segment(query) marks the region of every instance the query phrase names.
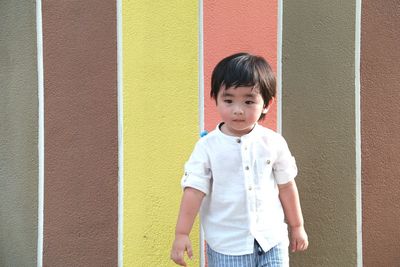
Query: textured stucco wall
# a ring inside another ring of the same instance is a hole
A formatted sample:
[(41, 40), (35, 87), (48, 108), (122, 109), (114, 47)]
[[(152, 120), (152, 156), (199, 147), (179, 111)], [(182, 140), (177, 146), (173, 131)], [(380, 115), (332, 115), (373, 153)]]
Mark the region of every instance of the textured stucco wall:
[(0, 155), (0, 266), (34, 266), (36, 262), (37, 229), (38, 177), (38, 96), (36, 45), (36, 14), (34, 1), (0, 1), (0, 8)]
[[(215, 107), (215, 101), (210, 99), (209, 95), (211, 88), (211, 73), (216, 64), (223, 58), (234, 53), (241, 52), (247, 52), (265, 57), (268, 61), (276, 74), (277, 52), (277, 22), (278, 10), (277, 1), (266, 1), (262, 0), (240, 1), (220, 0), (218, 1), (204, 1), (204, 29), (203, 33), (204, 37), (204, 87), (205, 125), (207, 130), (213, 130), (220, 121), (220, 119)], [(272, 129), (276, 129), (276, 102), (270, 108), (268, 113), (262, 123)]]
[[(183, 172), (183, 164), (187, 159), (195, 142), (199, 138), (198, 113), (198, 1), (123, 1), (123, 35), (124, 71), (123, 75), (124, 85), (124, 237), (124, 266), (177, 266), (168, 258), (173, 239), (181, 194), (180, 180)], [(196, 223), (191, 235), (196, 259), (189, 266), (199, 266), (198, 228)]]
[(398, 0), (382, 1), (362, 0), (361, 70), (362, 150), (363, 231), (363, 262), (365, 267), (382, 266), (400, 266), (400, 232), (399, 228), (400, 222), (400, 161), (399, 157), (400, 147), (400, 67), (399, 63), (400, 57), (400, 6)]
[(112, 1), (66, 1), (58, 2), (42, 0), (43, 28), (44, 102), (45, 137), (44, 204), (44, 249), (43, 262), (44, 266), (116, 266), (118, 257), (118, 134), (117, 99), (117, 72), (116, 3)]
[(283, 95), (282, 101), (283, 109), (283, 132), (297, 160), (299, 167), (299, 174), (297, 181), (301, 198), (306, 228), (309, 234), (310, 246), (308, 252), (292, 255), (291, 266), (356, 266), (356, 193), (355, 104), (355, 1), (301, 1), (285, 1), (283, 7), (283, 45), (282, 55)]

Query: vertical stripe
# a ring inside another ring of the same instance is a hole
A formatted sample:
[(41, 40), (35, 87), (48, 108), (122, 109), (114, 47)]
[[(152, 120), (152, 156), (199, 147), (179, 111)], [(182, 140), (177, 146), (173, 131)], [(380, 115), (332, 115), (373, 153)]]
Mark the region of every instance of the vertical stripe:
[[(278, 12), (277, 1), (263, 1), (259, 0), (243, 1), (236, 1), (223, 0), (219, 1), (208, 1), (204, 2), (204, 50), (205, 104), (205, 125), (208, 130), (213, 130), (219, 121), (219, 117), (216, 111), (215, 105), (215, 101), (209, 98), (211, 73), (216, 64), (223, 58), (231, 54), (244, 51), (263, 56), (267, 59), (275, 73), (277, 68), (277, 18)], [(267, 126), (275, 130), (276, 128), (276, 102), (270, 109), (263, 123)]]
[(278, 0), (278, 6), (277, 33), (277, 71), (276, 69), (277, 77), (277, 111), (276, 110), (277, 116), (277, 123), (276, 127), (278, 132), (282, 134), (282, 33), (283, 11), (283, 0)]
[[(124, 0), (123, 5), (123, 48), (124, 60), (123, 64), (124, 100), (124, 241), (124, 266), (159, 266), (168, 263), (182, 191), (180, 185), (184, 163), (188, 158), (199, 135), (198, 113), (199, 81), (199, 42), (198, 1), (130, 1)], [(199, 264), (199, 229), (196, 222), (191, 237), (195, 259), (189, 264), (194, 266)]]
[(357, 226), (357, 197), (356, 113), (356, 101), (357, 95), (355, 66), (356, 6), (356, 1), (343, 1), (340, 6), (331, 1), (310, 2), (305, 0), (284, 2), (283, 19), (282, 83), (283, 91), (282, 124), (283, 132), (297, 161), (300, 171), (296, 179), (300, 193), (306, 228), (310, 237), (310, 249), (305, 253), (291, 254), (292, 266), (356, 266), (358, 245)]
[(124, 223), (123, 218), (123, 208), (124, 206), (123, 197), (124, 179), (123, 181), (124, 167), (124, 156), (123, 143), (124, 145), (123, 136), (123, 50), (122, 43), (123, 45), (122, 14), (122, 0), (116, 0), (117, 8), (117, 71), (118, 101), (118, 266), (123, 267), (123, 227)]
[(203, 26), (203, 0), (198, 0), (198, 5), (199, 13), (198, 18), (199, 26), (199, 42), (198, 46), (199, 48), (198, 58), (199, 64), (199, 71), (198, 69), (199, 75), (199, 109), (199, 126), (200, 132), (204, 130), (204, 44), (204, 40), (203, 35), (204, 37)]
[(400, 52), (399, 48), (400, 40), (400, 6), (398, 0), (378, 1), (362, 0), (361, 37), (361, 95), (362, 183), (362, 198), (363, 216), (362, 220), (363, 238), (363, 266), (399, 266), (400, 260), (400, 233), (399, 229), (400, 221), (400, 155), (400, 87)]
[[(231, 54), (238, 52), (248, 52), (264, 56), (269, 62), (276, 74), (277, 66), (277, 21), (277, 1), (263, 1), (259, 0), (243, 1), (231, 1), (224, 0), (220, 1), (207, 1), (203, 2), (203, 53), (204, 63), (203, 67), (204, 71), (203, 93), (204, 99), (204, 127), (209, 131), (214, 130), (219, 120), (219, 116), (216, 111), (215, 105), (215, 101), (210, 99), (210, 83), (212, 70), (221, 59)], [(277, 127), (275, 103), (271, 108), (265, 119), (262, 123), (267, 126), (273, 129)]]
[(44, 207), (44, 245), (43, 266), (116, 266), (118, 259), (118, 163), (117, 46), (116, 3), (112, 1), (99, 2), (94, 0), (84, 1), (69, 1), (57, 2), (42, 0), (43, 23), (44, 75), (45, 134)]
[(0, 151), (0, 266), (35, 266), (37, 259), (38, 212), (38, 168), (39, 163), (38, 154), (38, 71), (36, 23), (36, 16), (35, 1), (0, 1)]
[(355, 27), (355, 60), (354, 64), (355, 68), (355, 137), (356, 177), (356, 206), (357, 242), (357, 267), (363, 267), (362, 248), (362, 207), (361, 168), (361, 116), (360, 93), (360, 57), (361, 51), (360, 47), (361, 43), (361, 4), (362, 0), (356, 0)]
[(37, 249), (37, 266), (40, 267), (43, 265), (43, 230), (44, 208), (44, 94), (43, 59), (43, 46), (42, 23), (42, 7), (41, 0), (36, 0), (36, 23), (37, 45), (38, 86), (38, 157), (39, 161), (38, 168), (38, 222)]
[[(204, 125), (205, 127), (204, 114), (204, 40), (203, 35), (204, 37), (203, 24), (203, 0), (198, 0), (198, 5), (199, 15), (198, 13), (199, 32), (198, 37), (199, 35), (198, 44), (199, 50), (198, 54), (199, 70), (198, 68), (199, 76), (199, 86), (198, 91), (199, 89), (199, 127), (200, 133), (205, 130)], [(204, 233), (202, 227), (200, 227), (200, 231), (199, 235), (200, 245), (199, 244), (200, 249), (199, 254), (200, 252), (200, 267), (206, 266), (206, 259)]]

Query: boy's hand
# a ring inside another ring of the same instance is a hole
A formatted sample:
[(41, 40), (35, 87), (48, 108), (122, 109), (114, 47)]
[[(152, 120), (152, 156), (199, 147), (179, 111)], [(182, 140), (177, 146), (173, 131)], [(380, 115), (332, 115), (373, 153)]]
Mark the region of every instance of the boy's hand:
[(188, 235), (182, 234), (176, 234), (174, 243), (173, 244), (170, 257), (176, 264), (183, 266), (187, 266), (186, 262), (184, 260), (184, 252), (186, 251), (188, 255), (189, 258), (192, 259), (193, 255), (191, 243)]
[(296, 227), (292, 227), (290, 230), (291, 248), (291, 252), (302, 251), (306, 250), (308, 246), (308, 237), (303, 226), (300, 226)]

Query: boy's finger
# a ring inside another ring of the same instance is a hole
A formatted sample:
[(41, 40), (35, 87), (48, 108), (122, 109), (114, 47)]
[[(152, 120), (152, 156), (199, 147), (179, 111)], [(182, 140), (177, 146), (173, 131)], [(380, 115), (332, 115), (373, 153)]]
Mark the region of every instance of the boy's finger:
[(181, 265), (182, 266), (187, 266), (185, 260), (184, 262), (184, 257), (183, 252), (178, 252), (176, 253), (171, 257), (173, 261), (177, 264)]
[(191, 245), (189, 244), (187, 247), (187, 253), (189, 258), (192, 259), (193, 257), (193, 253)]
[(302, 244), (303, 243), (298, 241), (297, 243), (296, 250), (297, 251), (301, 251)]
[(186, 263), (183, 259), (179, 262), (176, 262), (180, 265), (185, 267), (188, 265)]
[(304, 247), (305, 250), (308, 249), (308, 245), (309, 245), (307, 241), (305, 244), (305, 249)]
[(184, 259), (180, 259), (180, 260), (174, 262), (177, 263), (179, 265), (183, 266), (187, 266), (186, 261), (185, 263)]
[(303, 251), (307, 249), (308, 247), (308, 241), (307, 240), (303, 242), (302, 249)]
[(292, 240), (291, 243), (291, 252), (295, 252), (296, 250), (297, 243), (296, 240)]
[(303, 242), (299, 242), (298, 250), (300, 251), (304, 251), (307, 247), (307, 245), (306, 241), (301, 241)]
[(302, 251), (303, 249), (303, 245), (305, 245), (301, 242), (298, 242), (297, 249), (297, 251)]

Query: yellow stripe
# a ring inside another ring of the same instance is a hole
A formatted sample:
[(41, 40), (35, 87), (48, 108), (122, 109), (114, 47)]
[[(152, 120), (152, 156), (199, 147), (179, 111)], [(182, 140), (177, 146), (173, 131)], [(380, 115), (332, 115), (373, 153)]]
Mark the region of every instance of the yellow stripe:
[[(188, 157), (198, 136), (198, 10), (197, 1), (133, 1), (123, 0), (123, 74), (124, 86), (123, 90), (124, 104), (124, 237), (124, 266), (176, 266), (169, 260), (169, 254), (174, 235), (174, 231), (181, 195), (180, 181), (184, 162)], [(189, 266), (199, 266), (198, 226), (192, 230), (192, 241), (196, 258)]]

